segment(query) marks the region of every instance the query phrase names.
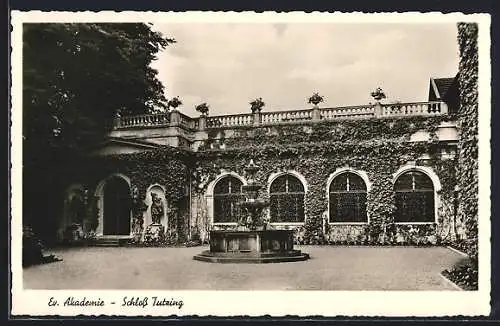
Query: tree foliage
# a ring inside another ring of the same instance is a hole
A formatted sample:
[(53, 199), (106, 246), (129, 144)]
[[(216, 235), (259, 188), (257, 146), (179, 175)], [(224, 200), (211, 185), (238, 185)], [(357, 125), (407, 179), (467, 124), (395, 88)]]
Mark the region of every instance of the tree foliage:
[(138, 23), (74, 24), (60, 24), (25, 24), (23, 31), (23, 129), (25, 154), (29, 157), (38, 157), (52, 150), (79, 149), (98, 140), (103, 136), (117, 109), (122, 109), (122, 114), (138, 114), (167, 108), (163, 84), (157, 78), (157, 71), (149, 66), (159, 51), (176, 40), (165, 38), (159, 33), (152, 30), (150, 25)]
[(63, 190), (67, 186), (58, 174), (60, 165), (64, 165), (67, 158), (71, 158), (103, 139), (117, 110), (121, 109), (121, 115), (145, 113), (157, 110), (165, 110), (167, 101), (164, 94), (164, 87), (157, 77), (157, 71), (150, 67), (158, 52), (175, 42), (152, 30), (150, 25), (141, 23), (69, 24), (37, 24), (23, 24), (23, 215), (23, 223), (31, 226), (44, 240), (53, 238), (52, 231), (62, 204), (60, 197)]

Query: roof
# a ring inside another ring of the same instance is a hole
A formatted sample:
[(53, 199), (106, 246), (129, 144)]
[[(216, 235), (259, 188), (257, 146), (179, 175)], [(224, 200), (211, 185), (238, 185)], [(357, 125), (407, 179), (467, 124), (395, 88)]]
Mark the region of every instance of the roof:
[(131, 145), (140, 147), (153, 148), (157, 148), (162, 146), (145, 140), (139, 139), (127, 139), (115, 137), (108, 137), (108, 139), (102, 143), (100, 144), (103, 145), (111, 143), (117, 143), (127, 145)]
[(454, 80), (454, 78), (438, 78), (434, 79), (434, 81), (435, 84), (438, 92), (438, 94), (436, 94), (439, 98), (443, 98), (448, 91)]
[(443, 78), (430, 78), (429, 91), (429, 101), (445, 100), (450, 96), (455, 96), (458, 90), (457, 88), (458, 86), (458, 73), (455, 77)]

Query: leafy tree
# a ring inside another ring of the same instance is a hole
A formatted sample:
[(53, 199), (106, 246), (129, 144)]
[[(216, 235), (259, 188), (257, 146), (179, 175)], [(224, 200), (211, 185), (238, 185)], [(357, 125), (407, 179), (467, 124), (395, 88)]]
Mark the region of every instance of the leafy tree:
[(50, 147), (58, 149), (79, 149), (100, 139), (106, 131), (117, 109), (122, 109), (122, 115), (142, 113), (166, 109), (166, 101), (163, 84), (157, 79), (157, 71), (149, 67), (158, 52), (176, 40), (165, 38), (159, 33), (151, 30), (150, 25), (139, 23), (108, 23), (104, 24), (25, 24), (23, 31), (23, 124), (25, 155), (38, 157)]
[(60, 193), (67, 185), (60, 167), (69, 166), (67, 161), (102, 139), (110, 127), (116, 111), (120, 109), (122, 115), (143, 113), (168, 109), (163, 84), (157, 78), (157, 71), (150, 67), (151, 62), (156, 59), (156, 54), (176, 41), (152, 30), (150, 24), (136, 23), (92, 23), (64, 24), (60, 23), (40, 24), (23, 24), (23, 223), (32, 225), (37, 233), (53, 232), (62, 200)]

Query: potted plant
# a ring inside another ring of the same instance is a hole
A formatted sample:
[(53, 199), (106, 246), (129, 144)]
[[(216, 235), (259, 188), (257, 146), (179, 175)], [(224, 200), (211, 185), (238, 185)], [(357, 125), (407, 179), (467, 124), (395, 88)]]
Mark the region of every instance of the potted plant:
[(314, 92), (313, 95), (308, 98), (308, 103), (313, 105), (316, 106), (320, 103), (324, 102), (324, 97), (320, 95), (318, 94), (320, 93)]
[(386, 98), (386, 95), (383, 90), (379, 87), (377, 87), (375, 91), (371, 92), (371, 95), (377, 102), (381, 100)]
[(262, 99), (263, 98), (258, 98), (248, 103), (251, 105), (251, 109), (252, 113), (262, 112), (261, 111), (263, 106), (264, 108), (265, 104)]
[(182, 106), (182, 101), (177, 97), (175, 97), (168, 101), (167, 106), (168, 108), (172, 107), (175, 111), (181, 104)]
[(197, 105), (195, 108), (195, 110), (201, 114), (203, 116), (207, 116), (209, 111), (209, 105), (206, 104), (208, 103), (204, 103)]

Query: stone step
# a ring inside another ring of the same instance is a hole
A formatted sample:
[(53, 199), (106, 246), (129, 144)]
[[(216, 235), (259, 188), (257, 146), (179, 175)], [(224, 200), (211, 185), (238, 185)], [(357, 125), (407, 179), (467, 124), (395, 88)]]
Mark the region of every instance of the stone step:
[(94, 246), (105, 247), (117, 247), (122, 246), (126, 244), (128, 240), (127, 238), (108, 238), (104, 237), (102, 238), (97, 238), (93, 243)]

